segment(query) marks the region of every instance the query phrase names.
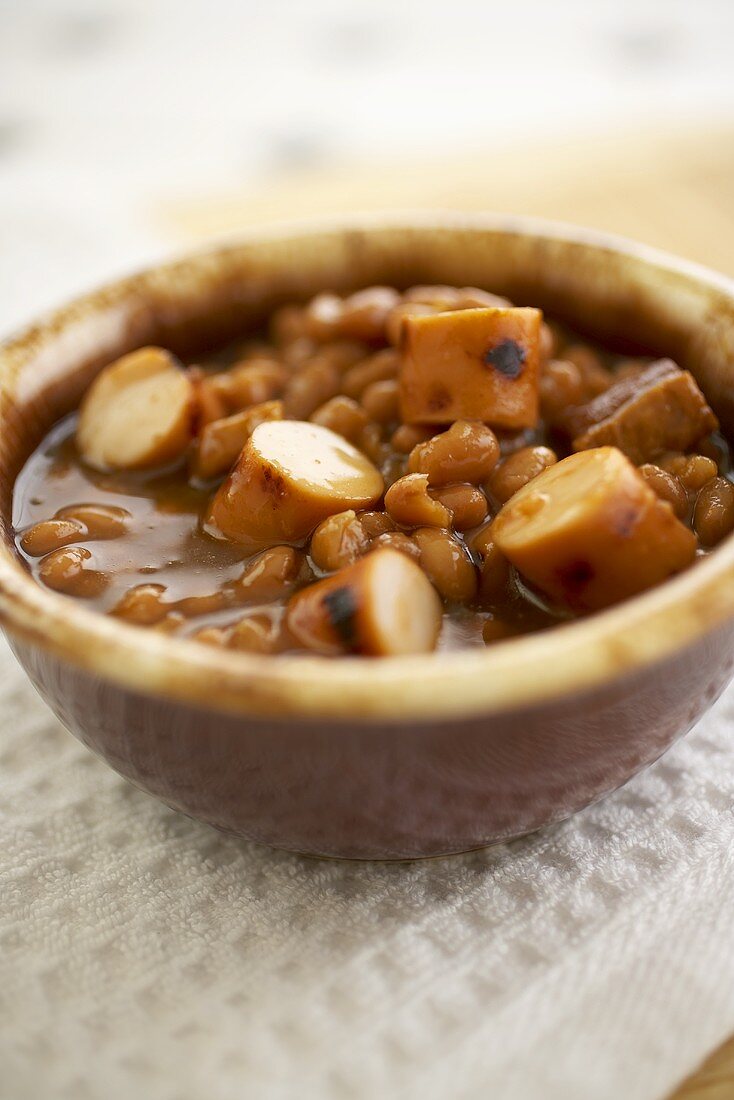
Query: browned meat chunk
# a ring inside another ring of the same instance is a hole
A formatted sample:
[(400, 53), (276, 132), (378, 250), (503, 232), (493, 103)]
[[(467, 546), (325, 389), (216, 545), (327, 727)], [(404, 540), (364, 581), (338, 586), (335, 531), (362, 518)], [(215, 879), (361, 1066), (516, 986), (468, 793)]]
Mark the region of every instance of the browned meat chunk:
[(573, 449), (577, 451), (602, 446), (616, 446), (636, 464), (647, 462), (665, 450), (685, 451), (704, 436), (717, 429), (718, 421), (692, 375), (680, 369), (669, 359), (653, 364), (637, 378), (625, 378), (585, 406), (575, 409), (567, 418), (566, 427), (573, 439)]

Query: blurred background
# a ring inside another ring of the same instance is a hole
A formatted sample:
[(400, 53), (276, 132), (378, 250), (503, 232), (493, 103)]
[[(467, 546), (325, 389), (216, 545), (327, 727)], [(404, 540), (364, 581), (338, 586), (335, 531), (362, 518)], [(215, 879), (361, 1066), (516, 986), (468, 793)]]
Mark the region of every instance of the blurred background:
[(114, 0), (0, 0), (0, 331), (4, 332), (88, 286), (168, 253), (268, 221), (369, 208), (449, 207), (534, 213), (616, 230), (734, 272), (734, 4), (731, 0), (455, 0)]

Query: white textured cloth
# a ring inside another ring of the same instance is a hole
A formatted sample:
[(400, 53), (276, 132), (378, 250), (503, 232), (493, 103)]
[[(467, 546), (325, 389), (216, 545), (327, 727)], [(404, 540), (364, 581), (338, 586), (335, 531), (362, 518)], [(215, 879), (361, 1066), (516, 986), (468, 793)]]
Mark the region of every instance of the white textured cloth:
[(734, 1029), (734, 751), (734, 690), (690, 736), (627, 788), (559, 828), (486, 852), (422, 863), (373, 865), (312, 861), (237, 841), (174, 813), (121, 780), (60, 727), (33, 692), (3, 643), (0, 652), (0, 892), (0, 1097), (4, 1100), (131, 1100), (241, 1100), (394, 1098), (532, 1100), (650, 1100), (663, 1096)]

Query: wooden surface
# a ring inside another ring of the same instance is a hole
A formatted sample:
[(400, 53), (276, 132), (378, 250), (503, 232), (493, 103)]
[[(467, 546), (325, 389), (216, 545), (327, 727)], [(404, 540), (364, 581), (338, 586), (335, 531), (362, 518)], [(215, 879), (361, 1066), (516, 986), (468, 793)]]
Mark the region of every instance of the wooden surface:
[(704, 1065), (677, 1089), (671, 1100), (731, 1100), (734, 1096), (734, 1038), (732, 1038), (708, 1058)]
[(159, 203), (153, 215), (177, 242), (198, 241), (273, 221), (367, 210), (396, 210), (448, 208), (538, 215), (615, 232), (665, 248), (734, 275), (734, 124), (731, 129), (702, 133), (647, 132), (624, 138), (618, 135), (572, 139), (520, 149), (506, 149), (493, 155), (483, 148), (444, 160), (407, 161), (384, 165), (348, 165), (274, 176), (257, 190), (230, 192)]
[[(151, 216), (179, 244), (196, 242), (274, 221), (364, 210), (395, 210), (448, 208), (538, 215), (619, 233), (672, 251), (734, 275), (734, 126), (724, 129), (681, 133), (657, 129), (631, 135), (612, 135), (570, 139), (494, 151), (482, 147), (447, 158), (378, 165), (338, 166), (272, 178), (256, 190), (191, 197), (157, 204)], [(679, 1088), (671, 1100), (734, 1100), (734, 1036)]]

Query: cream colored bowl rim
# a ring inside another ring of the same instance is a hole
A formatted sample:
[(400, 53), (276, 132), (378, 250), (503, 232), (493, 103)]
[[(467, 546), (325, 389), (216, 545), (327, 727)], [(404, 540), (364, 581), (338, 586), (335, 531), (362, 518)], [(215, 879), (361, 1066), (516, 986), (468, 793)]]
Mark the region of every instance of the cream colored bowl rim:
[[(442, 719), (526, 708), (609, 684), (629, 674), (650, 668), (695, 643), (734, 614), (734, 541), (730, 539), (683, 574), (660, 587), (601, 614), (542, 632), (479, 649), (386, 659), (259, 656), (225, 651), (135, 627), (85, 609), (82, 605), (39, 587), (6, 543), (0, 544), (0, 621), (9, 634), (66, 662), (128, 689), (234, 713), (290, 717), (325, 717), (406, 722), (415, 719)], [(227, 243), (227, 249), (291, 235), (382, 228), (488, 230), (563, 240), (619, 253), (717, 290), (734, 303), (734, 281), (700, 266), (615, 236), (537, 219), (435, 212), (429, 215), (371, 215), (262, 229)], [(62, 330), (81, 314), (100, 308), (101, 299), (128, 283), (126, 279), (81, 297), (0, 347), (0, 372), (31, 342), (36, 348), (44, 333)], [(183, 261), (175, 260), (148, 270), (165, 274)], [(217, 254), (221, 246), (187, 258)]]

